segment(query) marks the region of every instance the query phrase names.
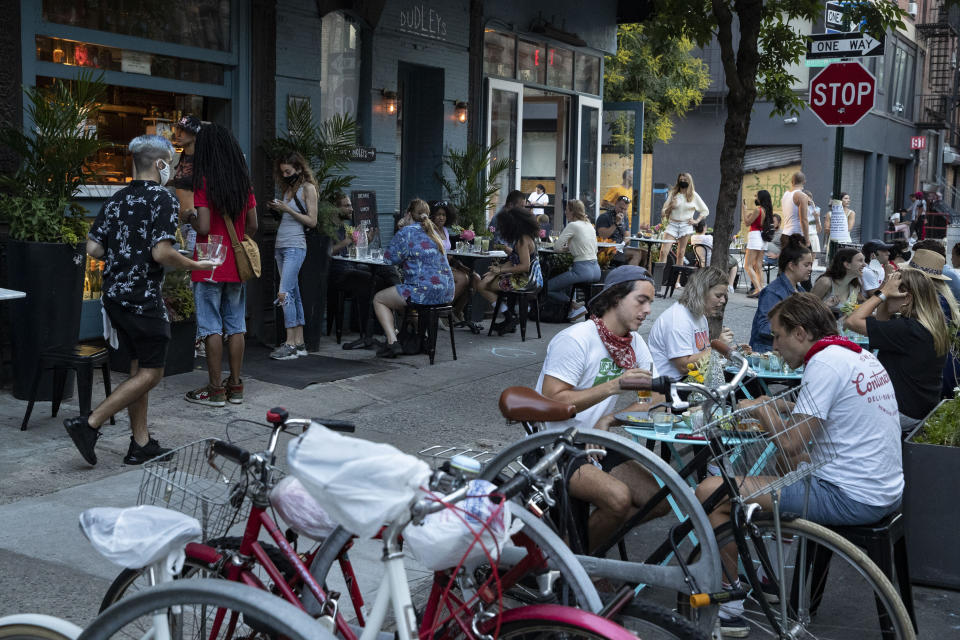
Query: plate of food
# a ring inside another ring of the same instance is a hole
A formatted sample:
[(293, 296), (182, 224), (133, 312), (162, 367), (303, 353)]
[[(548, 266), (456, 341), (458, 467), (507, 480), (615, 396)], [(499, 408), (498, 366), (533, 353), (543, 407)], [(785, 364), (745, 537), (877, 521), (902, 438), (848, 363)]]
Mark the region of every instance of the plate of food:
[[(648, 412), (623, 412), (615, 414), (615, 419), (627, 426), (653, 429), (653, 419)], [(674, 424), (681, 421), (681, 416), (672, 416)]]

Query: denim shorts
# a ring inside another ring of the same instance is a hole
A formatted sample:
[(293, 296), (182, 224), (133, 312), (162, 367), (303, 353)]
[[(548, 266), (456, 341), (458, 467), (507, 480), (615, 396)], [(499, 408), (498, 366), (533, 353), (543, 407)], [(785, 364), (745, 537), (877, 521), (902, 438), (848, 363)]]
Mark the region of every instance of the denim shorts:
[(874, 506), (861, 503), (849, 497), (836, 485), (818, 477), (810, 476), (809, 500), (806, 495), (807, 481), (799, 481), (787, 486), (780, 491), (780, 511), (794, 513), (816, 523), (829, 526), (854, 525), (865, 525), (877, 522), (900, 507), (900, 499), (890, 506)]
[(244, 283), (237, 282), (211, 283), (202, 281), (194, 283), (194, 293), (196, 308), (198, 335), (201, 339), (211, 335), (220, 334), (231, 335), (245, 333), (245, 288)]

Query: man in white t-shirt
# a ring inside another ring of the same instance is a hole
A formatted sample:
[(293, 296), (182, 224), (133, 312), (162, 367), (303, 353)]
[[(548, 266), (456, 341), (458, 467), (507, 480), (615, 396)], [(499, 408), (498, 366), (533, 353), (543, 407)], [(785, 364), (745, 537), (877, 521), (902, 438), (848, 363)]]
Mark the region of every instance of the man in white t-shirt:
[[(547, 423), (547, 429), (564, 429), (570, 427), (608, 429), (614, 422), (614, 412), (621, 390), (621, 381), (631, 381), (656, 377), (651, 354), (637, 330), (649, 313), (655, 293), (652, 279), (642, 267), (625, 265), (610, 271), (600, 292), (587, 303), (594, 320), (575, 324), (556, 335), (550, 342), (535, 390), (552, 399), (576, 405), (577, 417), (566, 421)], [(639, 464), (613, 452), (607, 452), (598, 467), (587, 461), (572, 474), (569, 487), (571, 495), (596, 506), (588, 522), (588, 546), (592, 550), (607, 540), (620, 525), (648, 501), (660, 489), (655, 481)], [(634, 403), (626, 410), (645, 410), (650, 403), (663, 400), (655, 394), (643, 404)], [(650, 515), (663, 515), (667, 506), (665, 502)]]
[(545, 188), (543, 184), (536, 184), (535, 192), (531, 193), (527, 200), (527, 204), (532, 207), (532, 214), (536, 216), (544, 214), (544, 209), (543, 207), (549, 204), (549, 197), (545, 192)]
[[(807, 499), (805, 481), (792, 484), (780, 490), (780, 511), (801, 514), (808, 520), (830, 526), (871, 524), (878, 521), (899, 508), (904, 484), (902, 468), (899, 414), (893, 386), (885, 369), (870, 352), (836, 335), (836, 323), (830, 310), (816, 295), (800, 292), (785, 299), (768, 312), (775, 348), (791, 368), (804, 367), (801, 390), (786, 425), (780, 416), (767, 413), (770, 405), (758, 406), (753, 414), (767, 431), (781, 431), (797, 424), (790, 439), (797, 445), (796, 453), (801, 454), (809, 436), (796, 438), (811, 433), (827, 434), (817, 439), (833, 442), (836, 456), (813, 473)], [(740, 602), (721, 605), (720, 618), (722, 629), (749, 628), (738, 619), (744, 605)], [(706, 478), (697, 488), (697, 496), (702, 502), (724, 482), (720, 476)], [(742, 493), (750, 493), (770, 483), (774, 478), (757, 476), (743, 479)], [(726, 500), (709, 516), (714, 527), (730, 520), (730, 502)], [(730, 545), (722, 550), (725, 564), (736, 574), (736, 550)], [(765, 510), (773, 509), (770, 493), (762, 493), (753, 500)], [(768, 398), (740, 401), (741, 409), (758, 405)]]
[(867, 263), (861, 275), (861, 283), (865, 295), (869, 295), (874, 291), (880, 288), (885, 279), (885, 274), (884, 265), (889, 264), (889, 252), (893, 247), (878, 240), (873, 240), (863, 245), (862, 251)]

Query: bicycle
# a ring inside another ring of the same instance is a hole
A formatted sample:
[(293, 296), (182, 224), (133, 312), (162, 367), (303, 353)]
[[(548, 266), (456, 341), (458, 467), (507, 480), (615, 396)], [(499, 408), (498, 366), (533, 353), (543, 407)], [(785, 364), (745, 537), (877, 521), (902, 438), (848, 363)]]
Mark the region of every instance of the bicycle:
[(83, 630), (73, 624), (56, 617), (40, 614), (19, 614), (0, 618), (0, 639), (7, 640), (75, 640)]
[[(157, 499), (162, 503), (196, 511), (203, 515), (207, 535), (221, 535), (239, 519), (238, 514), (249, 499), (250, 509), (239, 544), (232, 538), (221, 538), (221, 548), (193, 543), (186, 546), (186, 578), (201, 572), (267, 589), (254, 571), (262, 571), (272, 580), (269, 589), (289, 602), (306, 607), (343, 638), (357, 638), (355, 632), (338, 610), (338, 594), (328, 594), (313, 577), (307, 567), (314, 553), (298, 554), (269, 513), (269, 490), (278, 474), (275, 468), (275, 451), (279, 434), (289, 428), (307, 428), (313, 421), (290, 419), (285, 410), (275, 409), (267, 414), (272, 431), (267, 451), (253, 455), (231, 443), (216, 440), (192, 444), (171, 453), (145, 477), (141, 487), (141, 501)], [(559, 550), (552, 559), (568, 579), (578, 601), (590, 603), (596, 610), (600, 608), (599, 598), (585, 573), (561, 543), (544, 537), (551, 534), (534, 519), (528, 523), (521, 514), (532, 566), (542, 563), (538, 545)], [(134, 583), (146, 576), (144, 569), (122, 571), (108, 591), (104, 606), (124, 598)], [(527, 609), (518, 613), (504, 612), (503, 622), (515, 625), (534, 621)], [(278, 544), (278, 553), (269, 553), (258, 539), (262, 529)], [(345, 575), (353, 575), (342, 543), (337, 550)], [(359, 589), (351, 589), (351, 599), (358, 611), (363, 602)], [(435, 588), (430, 610), (437, 612), (444, 608), (437, 603), (441, 591)], [(568, 607), (559, 613), (544, 609), (545, 614), (569, 616)], [(214, 481), (197, 481), (211, 469)], [(352, 424), (338, 423), (336, 429), (351, 430)], [(286, 561), (284, 568), (274, 560), (279, 557)], [(234, 469), (226, 469), (224, 461), (233, 462)], [(384, 544), (397, 544), (385, 535)], [(360, 627), (366, 621), (359, 615)]]

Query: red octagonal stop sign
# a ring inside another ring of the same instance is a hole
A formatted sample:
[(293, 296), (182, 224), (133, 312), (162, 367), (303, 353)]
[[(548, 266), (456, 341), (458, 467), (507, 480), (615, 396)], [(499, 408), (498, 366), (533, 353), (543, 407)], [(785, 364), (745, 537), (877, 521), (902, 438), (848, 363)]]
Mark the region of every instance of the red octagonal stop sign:
[(873, 108), (876, 82), (874, 76), (858, 62), (838, 62), (828, 66), (811, 81), (809, 103), (811, 109), (826, 126), (848, 126), (856, 124)]

